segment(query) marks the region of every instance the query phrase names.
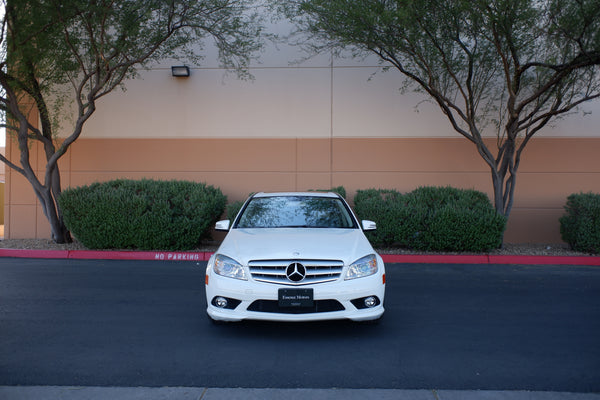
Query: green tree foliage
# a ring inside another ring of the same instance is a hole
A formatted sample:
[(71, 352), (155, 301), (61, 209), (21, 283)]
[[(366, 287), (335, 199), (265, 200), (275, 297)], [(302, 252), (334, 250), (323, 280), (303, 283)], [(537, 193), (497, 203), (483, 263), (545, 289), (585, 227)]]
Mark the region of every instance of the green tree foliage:
[[(207, 40), (212, 40), (218, 49), (220, 61), (224, 67), (236, 70), (242, 78), (248, 76), (247, 67), (252, 56), (261, 46), (261, 24), (256, 14), (254, 2), (249, 0), (0, 0), (5, 9), (2, 25), (2, 42), (4, 53), (0, 63), (0, 110), (5, 113), (4, 125), (17, 141), (20, 152), (18, 160), (0, 156), (0, 160), (28, 179), (50, 223), (53, 239), (59, 243), (69, 241), (70, 237), (56, 200), (61, 191), (58, 161), (82, 134), (84, 125), (94, 112), (99, 99), (123, 85), (124, 80), (135, 77), (140, 70), (161, 59), (180, 57), (196, 63), (201, 62), (201, 50)], [(59, 140), (56, 136), (56, 122), (65, 116), (60, 106), (67, 103), (76, 110), (72, 130)], [(33, 143), (39, 143), (43, 148), (46, 165), (36, 169), (32, 162), (30, 151)], [(32, 110), (39, 113), (39, 126), (31, 121)]]
[(423, 92), (439, 107), (455, 130), (471, 142), (490, 169), (494, 193), (494, 206), (499, 213), (508, 217), (512, 208), (517, 174), (523, 152), (532, 137), (552, 120), (576, 111), (578, 106), (600, 96), (600, 0), (594, 0), (371, 0), (290, 0), (278, 6), (297, 23), (298, 29), (307, 39), (303, 42), (314, 51), (352, 52), (356, 55), (375, 54), (386, 68), (396, 68), (406, 79), (398, 87)]

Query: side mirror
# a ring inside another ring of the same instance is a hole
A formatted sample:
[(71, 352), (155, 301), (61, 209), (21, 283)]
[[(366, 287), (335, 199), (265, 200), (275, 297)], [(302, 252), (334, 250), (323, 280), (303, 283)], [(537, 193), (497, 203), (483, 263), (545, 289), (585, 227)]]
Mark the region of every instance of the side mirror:
[(375, 222), (367, 220), (362, 220), (362, 229), (365, 231), (372, 231), (377, 229), (376, 224)]
[(223, 220), (216, 222), (215, 229), (215, 230), (220, 231), (229, 231), (230, 227), (230, 220)]

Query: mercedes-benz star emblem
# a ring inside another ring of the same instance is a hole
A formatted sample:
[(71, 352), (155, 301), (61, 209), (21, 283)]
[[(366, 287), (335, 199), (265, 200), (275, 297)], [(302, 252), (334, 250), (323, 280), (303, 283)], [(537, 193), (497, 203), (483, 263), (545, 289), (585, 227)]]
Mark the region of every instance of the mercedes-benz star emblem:
[(287, 267), (286, 272), (287, 279), (293, 282), (299, 282), (303, 280), (305, 278), (306, 274), (306, 269), (302, 264), (298, 263), (292, 263)]

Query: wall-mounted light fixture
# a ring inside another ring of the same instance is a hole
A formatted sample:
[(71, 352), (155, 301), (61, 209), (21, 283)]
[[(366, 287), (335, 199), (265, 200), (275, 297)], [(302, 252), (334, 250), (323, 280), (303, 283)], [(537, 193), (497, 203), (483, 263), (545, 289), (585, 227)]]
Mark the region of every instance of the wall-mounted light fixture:
[(190, 70), (188, 66), (172, 66), (171, 68), (172, 72), (172, 76), (177, 77), (189, 77), (190, 75)]

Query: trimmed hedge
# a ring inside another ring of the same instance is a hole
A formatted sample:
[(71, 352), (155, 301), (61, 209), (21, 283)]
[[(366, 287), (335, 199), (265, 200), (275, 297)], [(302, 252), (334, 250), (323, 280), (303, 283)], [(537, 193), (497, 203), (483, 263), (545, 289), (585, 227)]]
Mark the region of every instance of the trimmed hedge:
[(600, 194), (590, 193), (580, 193), (578, 194), (572, 194), (567, 198), (567, 202), (565, 208), (567, 214), (560, 218), (560, 230), (562, 239), (569, 244), (573, 250), (590, 253), (600, 253)]
[(355, 210), (360, 219), (369, 219), (377, 222), (377, 230), (368, 236), (375, 246), (399, 245), (407, 248), (424, 251), (467, 251), (476, 252), (487, 251), (501, 246), (506, 223), (506, 218), (498, 214), (485, 194), (474, 190), (467, 190), (448, 187), (421, 187), (409, 193), (402, 194), (394, 190), (379, 190), (373, 189), (358, 191), (354, 200)]
[(236, 201), (234, 202), (226, 205), (226, 211), (227, 219), (229, 220), (233, 223), (237, 215), (243, 206), (244, 205), (244, 201)]
[(360, 220), (365, 219), (377, 222), (377, 230), (365, 233), (374, 246), (388, 246), (396, 243), (401, 235), (401, 231), (406, 228), (410, 221), (409, 209), (403, 205), (404, 197), (401, 193), (394, 190), (380, 189), (369, 189), (365, 190), (358, 190), (354, 198), (354, 210)]
[(189, 250), (195, 248), (202, 239), (210, 236), (210, 229), (225, 209), (226, 198), (219, 189), (200, 183), (183, 181), (127, 180), (121, 179), (74, 188), (64, 190), (58, 200), (63, 213), (66, 226), (81, 243), (88, 248), (95, 249)]

